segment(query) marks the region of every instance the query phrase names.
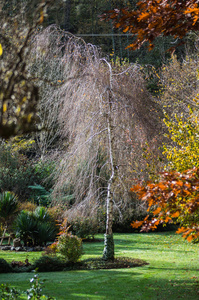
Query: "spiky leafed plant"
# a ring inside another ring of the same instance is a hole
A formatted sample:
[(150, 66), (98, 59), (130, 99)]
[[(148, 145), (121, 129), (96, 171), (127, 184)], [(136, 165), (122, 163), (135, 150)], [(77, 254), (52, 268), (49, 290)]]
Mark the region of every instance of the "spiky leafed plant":
[(6, 231), (9, 224), (10, 219), (17, 213), (18, 205), (18, 201), (17, 197), (14, 193), (7, 191), (6, 191), (0, 194), (0, 218), (2, 221), (4, 225), (4, 229), (3, 238), (5, 235)]
[(47, 222), (38, 222), (37, 225), (37, 229), (36, 240), (39, 245), (46, 245), (46, 243), (50, 241), (54, 241), (56, 237), (57, 233), (57, 229), (55, 225), (55, 224)]
[(31, 212), (23, 210), (18, 216), (16, 220), (15, 228), (16, 232), (16, 235), (23, 241), (25, 246), (27, 246), (28, 242), (35, 243), (35, 237), (37, 233), (37, 221), (34, 217), (34, 216), (33, 212)]
[(25, 211), (21, 211), (16, 220), (16, 226), (15, 224), (16, 232), (16, 233), (24, 243), (26, 246), (28, 242), (30, 242), (34, 245), (41, 245), (46, 244), (47, 241), (52, 241), (55, 239), (57, 231), (57, 227), (55, 223), (50, 216), (46, 208), (44, 207), (37, 207), (34, 212)]
[(35, 219), (39, 220), (37, 221), (46, 222), (50, 222), (51, 220), (51, 218), (46, 207), (39, 206), (35, 209), (34, 214)]

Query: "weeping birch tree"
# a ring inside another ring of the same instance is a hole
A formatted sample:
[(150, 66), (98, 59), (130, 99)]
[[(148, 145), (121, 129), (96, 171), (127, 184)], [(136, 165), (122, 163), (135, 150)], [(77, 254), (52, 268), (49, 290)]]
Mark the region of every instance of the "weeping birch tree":
[(66, 147), (60, 152), (56, 184), (54, 188), (54, 200), (67, 203), (67, 211), (68, 217), (78, 212), (82, 216), (93, 217), (101, 206), (106, 205), (106, 227), (103, 256), (105, 260), (114, 259), (114, 247), (112, 227), (113, 223), (113, 209), (120, 211), (129, 200), (129, 187), (132, 182), (132, 169), (141, 172), (141, 156), (138, 150), (140, 145), (148, 138), (152, 141), (159, 129), (154, 117), (150, 112), (155, 109), (154, 103), (147, 91), (138, 65), (123, 64), (123, 66), (114, 65), (101, 56), (99, 49), (93, 45), (87, 44), (81, 39), (59, 30), (52, 26), (35, 36), (35, 50), (51, 69), (54, 60), (60, 75), (59, 79), (55, 75), (54, 88), (48, 95), (48, 105), (55, 102), (59, 108), (58, 122), (62, 135), (62, 141)]

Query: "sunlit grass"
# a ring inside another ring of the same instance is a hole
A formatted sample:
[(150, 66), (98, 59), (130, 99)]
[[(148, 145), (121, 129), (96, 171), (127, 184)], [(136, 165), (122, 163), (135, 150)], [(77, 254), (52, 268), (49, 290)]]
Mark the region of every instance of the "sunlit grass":
[[(164, 300), (189, 299), (194, 300), (199, 299), (199, 246), (196, 244), (191, 244), (185, 241), (180, 236), (170, 233), (127, 234), (115, 234), (115, 248), (116, 256), (123, 256), (142, 259), (148, 262), (149, 265), (134, 268), (107, 270), (75, 271), (48, 273), (40, 273), (40, 277), (47, 280), (45, 284), (44, 293), (56, 297), (57, 300), (66, 299), (134, 299), (132, 300), (147, 299), (154, 300), (159, 299)], [(0, 274), (0, 283), (10, 283), (14, 286), (24, 290), (29, 287), (28, 279), (33, 275), (30, 273), (21, 273), (17, 274)], [(85, 243), (83, 259), (101, 256), (103, 249), (103, 235), (96, 236), (102, 241), (95, 243)], [(12, 259), (9, 252), (4, 253), (0, 252), (1, 257)], [(34, 255), (42, 255), (37, 253), (30, 253), (30, 259), (34, 259)], [(19, 253), (21, 256), (26, 254)]]

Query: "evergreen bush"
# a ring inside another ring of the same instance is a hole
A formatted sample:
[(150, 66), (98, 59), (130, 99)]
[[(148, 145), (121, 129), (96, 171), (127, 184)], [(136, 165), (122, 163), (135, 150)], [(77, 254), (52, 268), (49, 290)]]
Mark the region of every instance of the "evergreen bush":
[(47, 272), (60, 271), (64, 269), (66, 264), (61, 258), (54, 256), (46, 255), (42, 255), (39, 259), (35, 260), (34, 265), (33, 263), (33, 268), (38, 270), (40, 272)]
[(58, 237), (57, 249), (60, 254), (68, 261), (74, 263), (78, 261), (82, 254), (82, 240), (76, 236), (71, 234), (72, 233), (64, 233)]
[(9, 273), (13, 271), (12, 267), (11, 266), (5, 259), (1, 258), (0, 259), (0, 273)]

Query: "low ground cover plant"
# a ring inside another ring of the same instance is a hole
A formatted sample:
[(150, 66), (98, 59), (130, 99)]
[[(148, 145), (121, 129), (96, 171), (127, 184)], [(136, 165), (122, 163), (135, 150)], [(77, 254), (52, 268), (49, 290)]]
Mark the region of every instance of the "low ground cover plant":
[(14, 300), (21, 299), (22, 294), (26, 294), (28, 300), (37, 300), (41, 299), (45, 300), (51, 300), (55, 299), (54, 297), (50, 297), (43, 294), (42, 289), (43, 283), (40, 279), (39, 275), (37, 274), (35, 274), (30, 280), (31, 286), (30, 288), (23, 292), (18, 289), (10, 287), (8, 284), (1, 284), (0, 287), (0, 293), (1, 299), (6, 300), (12, 299)]

